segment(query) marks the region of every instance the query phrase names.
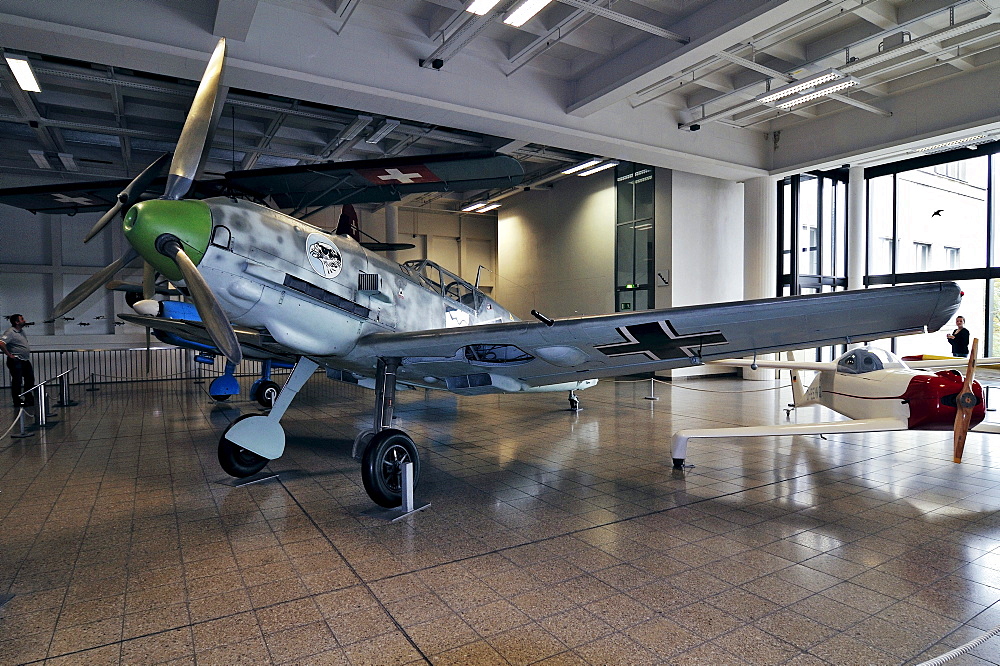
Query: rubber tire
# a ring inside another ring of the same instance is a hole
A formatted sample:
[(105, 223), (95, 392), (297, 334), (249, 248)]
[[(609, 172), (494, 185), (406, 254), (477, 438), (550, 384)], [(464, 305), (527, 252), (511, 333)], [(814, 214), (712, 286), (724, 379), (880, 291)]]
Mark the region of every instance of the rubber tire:
[(395, 429), (384, 429), (372, 437), (362, 456), (362, 479), (364, 487), (370, 498), (378, 505), (387, 508), (394, 508), (402, 505), (402, 464), (411, 461), (414, 465), (414, 487), (418, 484), (420, 468), (419, 456), (413, 441), (402, 431)]
[(281, 389), (280, 385), (270, 380), (265, 380), (260, 383), (253, 397), (261, 406), (267, 409), (272, 408)]
[(218, 460), (223, 470), (228, 474), (236, 478), (244, 478), (260, 472), (270, 461), (270, 460), (248, 450), (244, 449), (226, 438), (228, 432), (237, 422), (255, 415), (241, 415), (227, 427), (219, 441), (218, 454)]
[(232, 396), (227, 394), (225, 395), (211, 395), (212, 399), (218, 402), (222, 402), (227, 400)]

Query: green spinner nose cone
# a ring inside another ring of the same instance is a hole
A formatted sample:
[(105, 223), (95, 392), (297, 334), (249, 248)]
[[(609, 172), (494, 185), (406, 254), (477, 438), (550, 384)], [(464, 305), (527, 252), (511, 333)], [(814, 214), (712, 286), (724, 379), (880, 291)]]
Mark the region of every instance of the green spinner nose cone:
[(212, 227), (211, 211), (205, 202), (198, 200), (165, 200), (157, 199), (137, 203), (130, 208), (124, 219), (123, 228), (127, 240), (156, 270), (171, 280), (179, 280), (183, 277), (176, 265), (171, 259), (156, 250), (156, 240), (165, 233), (179, 238), (185, 252), (195, 265), (199, 264), (210, 242)]

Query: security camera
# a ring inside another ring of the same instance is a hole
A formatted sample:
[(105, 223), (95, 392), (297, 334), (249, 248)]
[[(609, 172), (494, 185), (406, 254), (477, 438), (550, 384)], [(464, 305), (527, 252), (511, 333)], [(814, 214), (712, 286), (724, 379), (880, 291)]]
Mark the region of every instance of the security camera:
[(693, 132), (699, 131), (701, 128), (700, 124), (692, 124), (689, 129)]

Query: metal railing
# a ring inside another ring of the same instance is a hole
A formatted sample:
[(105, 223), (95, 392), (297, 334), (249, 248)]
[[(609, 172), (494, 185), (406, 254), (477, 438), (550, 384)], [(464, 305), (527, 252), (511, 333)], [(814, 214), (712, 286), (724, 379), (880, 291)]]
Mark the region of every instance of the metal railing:
[[(52, 377), (71, 369), (68, 377), (71, 384), (105, 383), (162, 381), (167, 379), (204, 377), (209, 379), (223, 374), (225, 360), (219, 356), (214, 364), (200, 363), (194, 360), (196, 352), (180, 348), (154, 348), (148, 352), (143, 348), (116, 349), (42, 350), (32, 352), (31, 359), (36, 377)], [(237, 376), (260, 376), (262, 362), (246, 359), (237, 368)], [(5, 365), (0, 363), (2, 380), (0, 387), (10, 388), (10, 377)], [(289, 371), (276, 369), (275, 374)], [(150, 369), (147, 374), (147, 361)]]

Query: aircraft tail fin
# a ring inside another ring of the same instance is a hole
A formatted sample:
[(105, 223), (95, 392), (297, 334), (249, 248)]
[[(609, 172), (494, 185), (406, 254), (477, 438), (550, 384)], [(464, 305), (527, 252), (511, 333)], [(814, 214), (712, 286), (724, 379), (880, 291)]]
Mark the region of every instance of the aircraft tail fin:
[(351, 204), (344, 204), (341, 216), (338, 222), (338, 226), (335, 233), (338, 235), (345, 235), (349, 236), (360, 243), (361, 241), (359, 219), (357, 213)]

